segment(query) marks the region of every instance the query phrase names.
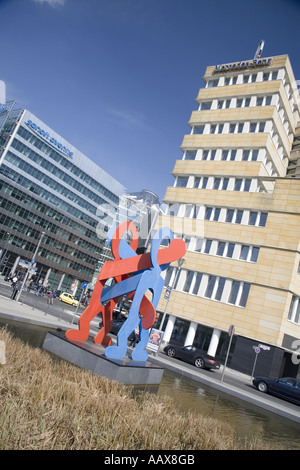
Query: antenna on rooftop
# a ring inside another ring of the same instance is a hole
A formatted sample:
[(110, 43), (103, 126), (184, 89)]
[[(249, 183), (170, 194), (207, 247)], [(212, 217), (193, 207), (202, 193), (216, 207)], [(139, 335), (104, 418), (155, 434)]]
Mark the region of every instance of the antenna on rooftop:
[(264, 47), (264, 40), (261, 40), (258, 47), (254, 57), (254, 60), (259, 59), (261, 55)]

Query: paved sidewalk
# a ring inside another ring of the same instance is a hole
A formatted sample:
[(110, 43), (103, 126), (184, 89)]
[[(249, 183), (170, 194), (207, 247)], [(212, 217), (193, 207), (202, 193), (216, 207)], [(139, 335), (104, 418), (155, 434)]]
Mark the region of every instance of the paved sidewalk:
[[(250, 376), (241, 373), (228, 368), (226, 368), (223, 381), (221, 383), (222, 369), (215, 371), (209, 371), (196, 369), (189, 366), (183, 362), (170, 358), (161, 351), (156, 355), (149, 354), (149, 361), (163, 367), (202, 383), (213, 388), (259, 407), (277, 414), (294, 421), (300, 423), (300, 407), (289, 403), (283, 400), (274, 398), (259, 392), (252, 386)], [(66, 321), (22, 303), (11, 300), (4, 296), (0, 295), (0, 320), (10, 320), (42, 326), (51, 329), (60, 329), (65, 331), (71, 328), (76, 328), (77, 318), (72, 325), (71, 323), (74, 314), (70, 311), (70, 321)], [(99, 331), (97, 321), (91, 327), (91, 333)]]

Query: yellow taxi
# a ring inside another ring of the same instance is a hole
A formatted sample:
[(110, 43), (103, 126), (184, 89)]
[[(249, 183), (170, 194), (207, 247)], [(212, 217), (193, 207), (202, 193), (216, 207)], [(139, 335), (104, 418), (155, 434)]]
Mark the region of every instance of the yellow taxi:
[(77, 307), (79, 302), (74, 297), (74, 296), (66, 292), (62, 292), (64, 293), (61, 293), (58, 299), (59, 300), (67, 303), (73, 305), (71, 306)]

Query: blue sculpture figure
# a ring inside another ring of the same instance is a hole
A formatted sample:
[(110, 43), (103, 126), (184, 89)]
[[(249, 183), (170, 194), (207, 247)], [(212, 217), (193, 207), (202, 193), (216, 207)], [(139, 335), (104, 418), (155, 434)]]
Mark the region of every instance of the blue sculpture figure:
[[(150, 256), (152, 267), (141, 271), (129, 278), (103, 290), (101, 298), (101, 303), (114, 297), (135, 291), (135, 293), (127, 319), (119, 331), (117, 338), (117, 346), (110, 346), (106, 348), (104, 353), (107, 357), (120, 359), (124, 357), (127, 351), (127, 340), (131, 333), (139, 326), (139, 342), (131, 354), (132, 359), (138, 361), (147, 361), (148, 355), (145, 349), (148, 343), (149, 337), (149, 330), (142, 328), (140, 313), (140, 306), (143, 298), (147, 291), (152, 292), (152, 304), (156, 310), (163, 289), (164, 281), (161, 275), (162, 271), (166, 269), (170, 263), (159, 265), (157, 258), (160, 246), (163, 238), (169, 238), (170, 242), (174, 237), (173, 232), (168, 228), (165, 227), (156, 232), (151, 245)], [(132, 257), (137, 255), (122, 238), (119, 247), (119, 253), (122, 259)]]

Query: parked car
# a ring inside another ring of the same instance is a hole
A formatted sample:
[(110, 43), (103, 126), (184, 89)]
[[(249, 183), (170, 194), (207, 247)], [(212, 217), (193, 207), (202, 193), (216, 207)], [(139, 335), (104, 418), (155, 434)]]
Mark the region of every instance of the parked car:
[(253, 379), (253, 384), (258, 390), (262, 392), (271, 394), (300, 405), (300, 380), (292, 378), (269, 379), (267, 378), (257, 377)]
[(193, 346), (188, 346), (180, 347), (171, 345), (167, 345), (164, 349), (164, 352), (170, 357), (175, 357), (189, 363), (194, 364), (197, 368), (212, 369), (219, 369), (221, 365), (210, 356), (208, 356), (206, 352), (200, 350)]
[(75, 298), (74, 296), (66, 292), (64, 292), (59, 295), (58, 300), (59, 300), (72, 305), (72, 306), (77, 307), (79, 302)]

